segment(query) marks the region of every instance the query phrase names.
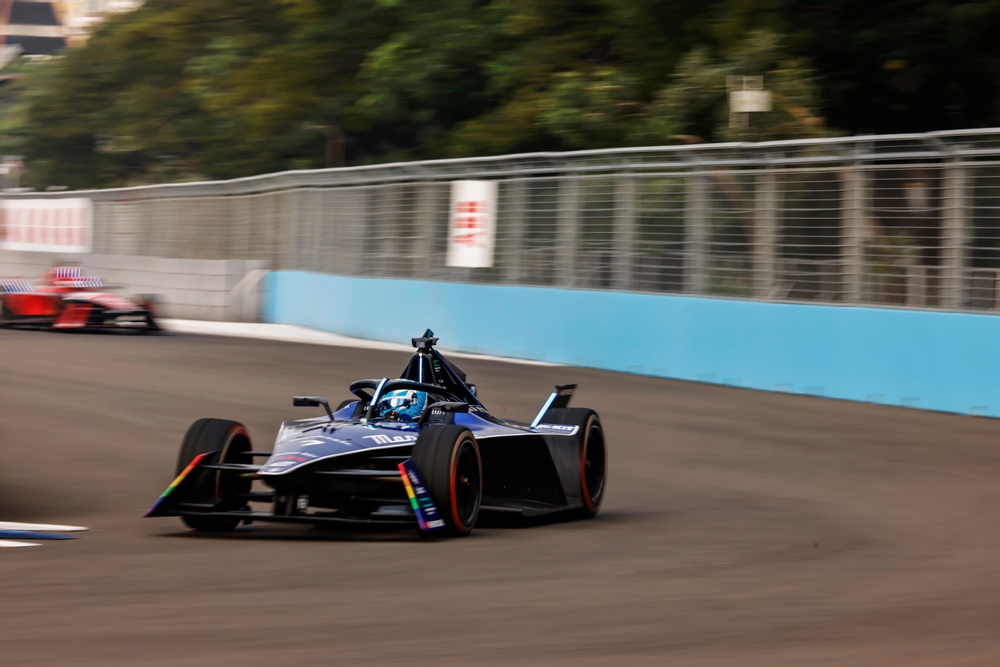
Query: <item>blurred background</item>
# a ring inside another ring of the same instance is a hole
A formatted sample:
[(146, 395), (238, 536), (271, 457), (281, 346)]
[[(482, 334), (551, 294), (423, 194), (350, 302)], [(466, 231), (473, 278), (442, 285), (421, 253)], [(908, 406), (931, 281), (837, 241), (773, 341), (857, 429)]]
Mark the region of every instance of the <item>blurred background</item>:
[[(0, 519), (74, 522), (92, 531), (56, 547), (4, 550), (0, 594), (2, 664), (149, 665), (511, 664), (995, 665), (1000, 659), (998, 435), (1000, 390), (1000, 1), (718, 0), (0, 0), (0, 319), (57, 264), (155, 306), (168, 335), (69, 335), (0, 328)], [(342, 399), (352, 379), (397, 375), (409, 356), (377, 342), (405, 343), (429, 326), (460, 359), (490, 410), (529, 419), (555, 383), (579, 382), (578, 403), (599, 409), (609, 441), (610, 492), (596, 521), (479, 526), (468, 540), (422, 540), (416, 535), (273, 530), (258, 523), (221, 538), (194, 535), (174, 521), (144, 522), (139, 517), (170, 482), (182, 436), (193, 419), (210, 416), (242, 421), (265, 450), (298, 393)], [(458, 223), (482, 233), (482, 253), (455, 260)], [(369, 340), (334, 342), (304, 328)]]
[[(406, 340), (431, 312), (458, 349), (676, 378), (1000, 416), (1000, 405), (982, 358), (964, 353), (993, 334), (994, 320), (933, 319), (947, 313), (993, 314), (1000, 308), (1000, 85), (1000, 2), (801, 3), (734, 0), (691, 4), (637, 0), (273, 0), (29, 1), (0, 2), (0, 184), (6, 240), (0, 239), (0, 275), (31, 277), (58, 263), (82, 264), (133, 293), (155, 295), (165, 317), (296, 324), (377, 340)], [(442, 280), (493, 302), (507, 293), (512, 313), (551, 297), (557, 323), (577, 322), (579, 308), (621, 313), (630, 328), (539, 324), (531, 340), (482, 324), (443, 293)], [(489, 181), (489, 251), (481, 263), (454, 263), (448, 258), (459, 182)], [(369, 279), (428, 281), (410, 314), (344, 319), (339, 314), (365, 307), (342, 296), (384, 287), (386, 301), (403, 283), (359, 283)], [(36, 225), (73, 210), (87, 241), (74, 248), (26, 244)], [(787, 325), (762, 303), (880, 307), (873, 311), (800, 311)], [(625, 295), (711, 297), (706, 301), (637, 300)], [(734, 347), (733, 321), (759, 338)], [(814, 349), (837, 350), (824, 367)], [(826, 316), (845, 323), (809, 329)], [(936, 326), (954, 335), (942, 345)], [(714, 313), (691, 313), (692, 302)], [(482, 291), (507, 286), (526, 292)]]
[[(991, 1), (949, 2), (835, 0), (821, 5), (793, 0), (733, 0), (693, 3), (629, 0), (190, 0), (31, 2), (7, 0), (0, 5), (6, 46), (22, 48), (24, 57), (7, 61), (0, 98), (0, 152), (25, 157), (21, 186), (86, 188), (226, 178), (277, 171), (420, 159), (711, 141), (787, 139), (988, 127), (1000, 124), (1000, 64), (994, 38), (1000, 28), (1000, 4)], [(730, 115), (727, 77), (762, 77), (771, 95), (771, 111), (734, 124)]]

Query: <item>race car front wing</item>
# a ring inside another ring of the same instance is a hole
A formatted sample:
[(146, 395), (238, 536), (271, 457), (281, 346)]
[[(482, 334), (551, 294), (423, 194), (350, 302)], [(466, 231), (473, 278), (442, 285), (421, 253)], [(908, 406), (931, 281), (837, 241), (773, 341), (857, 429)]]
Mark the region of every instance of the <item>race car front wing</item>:
[(198, 454), (167, 488), (143, 517), (182, 516), (205, 516), (238, 518), (247, 523), (257, 520), (289, 523), (322, 524), (413, 525), (414, 521), (422, 532), (431, 532), (445, 528), (445, 524), (410, 458), (397, 465), (410, 505), (408, 511), (394, 505), (392, 512), (375, 512), (368, 518), (338, 517), (335, 512), (302, 513), (287, 515), (251, 510), (246, 503), (250, 501), (273, 501), (275, 492), (254, 492), (243, 494), (227, 500), (244, 501), (244, 506), (238, 510), (216, 511), (218, 505), (185, 502), (181, 500), (185, 488), (194, 477), (195, 470), (224, 470), (251, 474), (262, 466), (231, 463), (208, 463), (216, 452)]

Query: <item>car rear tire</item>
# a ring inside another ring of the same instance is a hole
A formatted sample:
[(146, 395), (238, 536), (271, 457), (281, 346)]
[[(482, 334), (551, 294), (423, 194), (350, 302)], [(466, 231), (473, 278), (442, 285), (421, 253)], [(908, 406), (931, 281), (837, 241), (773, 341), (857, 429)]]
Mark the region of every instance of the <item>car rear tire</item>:
[[(250, 463), (252, 458), (247, 454), (252, 448), (250, 436), (244, 425), (234, 421), (206, 418), (195, 421), (188, 430), (182, 443), (177, 464), (177, 476), (200, 454), (211, 453), (207, 462)], [(202, 504), (214, 504), (218, 511), (238, 510), (247, 504), (235, 497), (249, 492), (252, 482), (236, 473), (222, 471), (203, 470), (196, 472), (184, 501)], [(192, 529), (205, 532), (228, 532), (237, 527), (241, 520), (235, 517), (183, 516), (182, 521)]]
[(423, 428), (413, 448), (412, 459), (432, 499), (447, 527), (450, 534), (460, 536), (469, 534), (476, 523), (482, 498), (482, 465), (478, 445), (473, 435), (467, 428), (457, 425), (432, 425)]
[(161, 330), (152, 315), (147, 315), (146, 318), (145, 326), (137, 329), (138, 333), (145, 335), (159, 333)]
[(593, 410), (585, 408), (552, 408), (546, 413), (544, 421), (550, 423), (575, 425), (580, 427), (575, 437), (579, 440), (580, 454), (580, 471), (581, 499), (583, 503), (582, 513), (585, 517), (592, 518), (598, 513), (605, 494), (607, 467), (607, 459), (606, 444), (599, 416)]

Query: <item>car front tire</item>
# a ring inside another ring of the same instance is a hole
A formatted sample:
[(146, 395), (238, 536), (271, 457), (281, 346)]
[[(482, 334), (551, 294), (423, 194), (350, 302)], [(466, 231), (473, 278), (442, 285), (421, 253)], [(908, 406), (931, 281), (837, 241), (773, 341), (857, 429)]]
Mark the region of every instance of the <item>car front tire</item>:
[[(177, 476), (198, 456), (207, 453), (213, 453), (208, 462), (249, 463), (251, 459), (246, 453), (252, 450), (250, 437), (246, 427), (235, 421), (208, 418), (196, 420), (188, 430), (182, 443), (177, 463)], [(238, 509), (239, 502), (234, 496), (249, 492), (252, 482), (230, 472), (203, 470), (194, 473), (197, 477), (186, 501), (204, 504), (214, 504), (221, 510)], [(240, 519), (233, 517), (222, 517), (187, 515), (182, 517), (182, 521), (192, 529), (204, 532), (229, 532), (239, 525)]]

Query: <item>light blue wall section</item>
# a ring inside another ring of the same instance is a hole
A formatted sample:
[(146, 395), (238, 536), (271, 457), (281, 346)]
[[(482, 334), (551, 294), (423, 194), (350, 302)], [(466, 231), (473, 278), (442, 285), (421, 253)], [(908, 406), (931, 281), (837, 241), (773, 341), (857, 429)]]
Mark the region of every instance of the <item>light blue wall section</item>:
[(265, 321), (294, 324), (357, 337), (405, 343), (429, 326), (441, 338), (442, 348), (554, 362), (682, 379), (1000, 417), (1000, 316), (871, 308), (787, 304), (663, 295), (347, 277), (290, 271), (272, 273), (267, 277), (264, 308)]

